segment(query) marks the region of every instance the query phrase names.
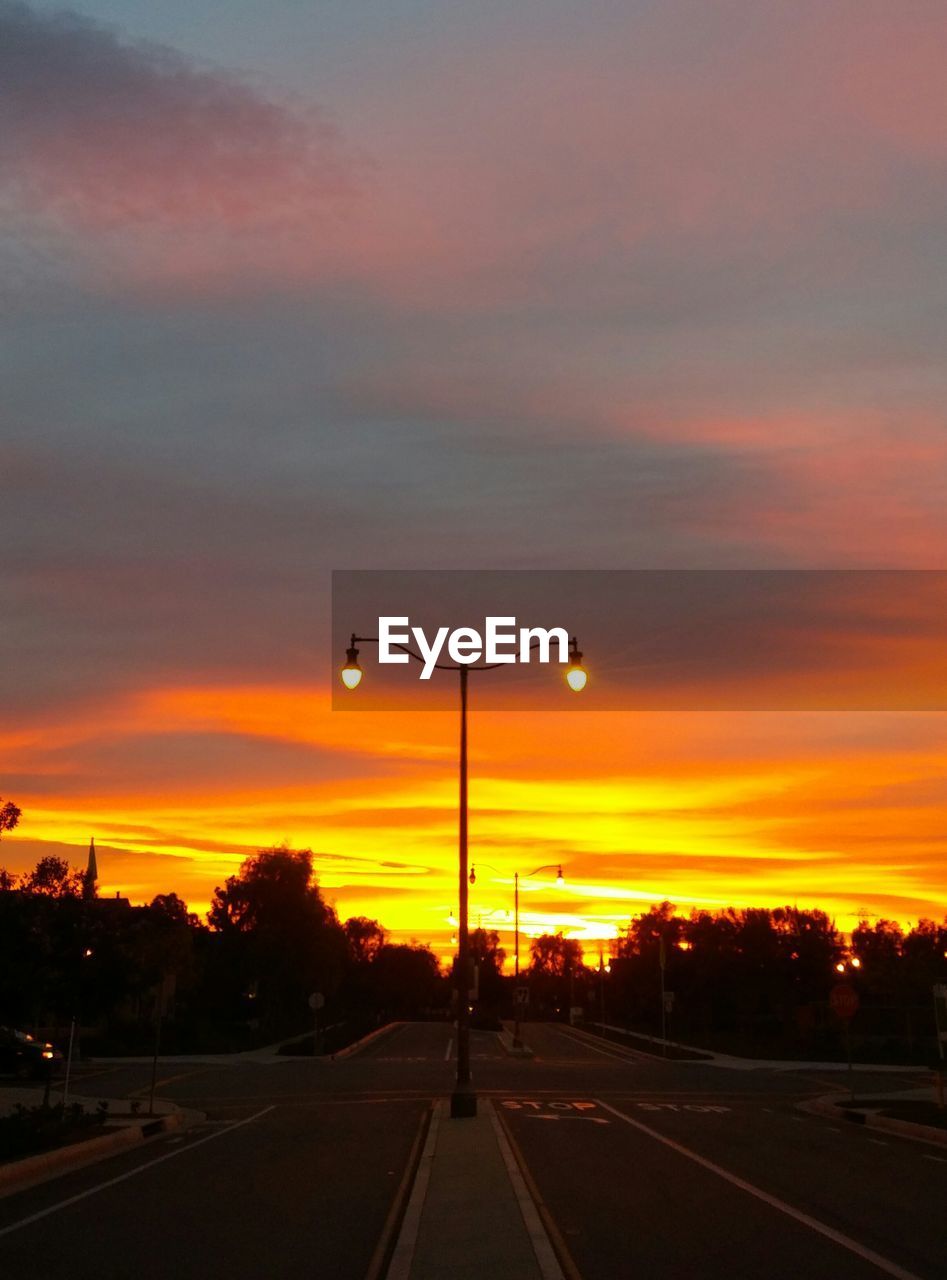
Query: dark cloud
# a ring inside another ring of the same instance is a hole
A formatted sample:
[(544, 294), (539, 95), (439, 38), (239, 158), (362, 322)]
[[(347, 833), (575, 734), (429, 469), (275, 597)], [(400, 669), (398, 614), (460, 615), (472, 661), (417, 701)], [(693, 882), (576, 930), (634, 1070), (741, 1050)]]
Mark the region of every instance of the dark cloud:
[(293, 110), (269, 100), (233, 74), (195, 63), (169, 48), (126, 41), (108, 29), (70, 11), (44, 12), (6, 0), (0, 6), (0, 183), (17, 204), (85, 227), (116, 228), (155, 223), (177, 228), (216, 226), (235, 230), (296, 220), (351, 188), (334, 129), (312, 111)]

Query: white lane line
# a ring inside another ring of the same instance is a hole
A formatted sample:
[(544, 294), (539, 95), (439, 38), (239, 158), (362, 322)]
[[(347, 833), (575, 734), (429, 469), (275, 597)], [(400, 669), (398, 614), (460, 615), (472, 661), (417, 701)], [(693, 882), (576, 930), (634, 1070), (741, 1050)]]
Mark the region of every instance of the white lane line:
[(386, 1275), (386, 1280), (409, 1280), (419, 1233), (420, 1224), (432, 1168), (440, 1122), (446, 1103), (442, 1100), (432, 1114), (427, 1136), (415, 1176), (414, 1185), (406, 1208), (393, 1254)]
[(246, 1118), (208, 1135), (186, 1146), (180, 1147), (122, 1174), (98, 1184), (86, 1190), (0, 1229), (0, 1237), (4, 1236), (31, 1224), (113, 1186), (132, 1178), (148, 1169), (184, 1154), (189, 1154), (198, 1147), (206, 1143), (217, 1139), (234, 1130), (249, 1124), (277, 1108), (273, 1104)]
[(445, 1053), (445, 1061), (449, 1061), (453, 1043), (453, 1037), (451, 1037), (448, 1042), (447, 1047)]
[(771, 1207), (837, 1244), (897, 1280), (921, 1280), (917, 1276), (851, 1238), (732, 1173), (672, 1139), (618, 1110), (600, 1099), (595, 1099), (597, 1104), (635, 1128)]
[[(632, 1058), (622, 1053), (612, 1052), (590, 1043), (583, 1039), (570, 1035), (566, 1032), (557, 1028), (557, 1032), (572, 1044), (592, 1051), (611, 1059), (626, 1062), (637, 1062), (641, 1059)], [(576, 1060), (581, 1063), (582, 1059)]]
[(935, 1156), (927, 1153), (923, 1153), (923, 1158), (936, 1162), (943, 1163), (947, 1163), (947, 1159), (943, 1157)]
[(886, 1146), (890, 1144), (885, 1141), (873, 1138), (869, 1138), (868, 1141), (876, 1145)]
[(484, 1099), (483, 1105), (489, 1112), (497, 1143), (505, 1165), (543, 1280), (566, 1280), (563, 1273), (537, 1208), (529, 1192), (492, 1103)]

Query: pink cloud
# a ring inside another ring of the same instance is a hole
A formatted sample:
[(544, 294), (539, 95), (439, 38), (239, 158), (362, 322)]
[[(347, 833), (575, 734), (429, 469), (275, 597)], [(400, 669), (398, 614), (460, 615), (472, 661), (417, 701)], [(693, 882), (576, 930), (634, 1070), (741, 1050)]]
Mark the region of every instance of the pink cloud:
[(752, 23), (728, 6), (683, 0), (648, 12), (588, 26), (578, 53), (573, 38), (528, 34), (479, 48), (430, 46), (420, 74), (365, 82), (360, 95), (375, 107), (358, 142), (372, 166), (357, 162), (319, 112), (275, 103), (230, 74), (201, 67), (166, 49), (129, 44), (83, 18), (36, 13), (20, 3), (0, 7), (0, 69), (10, 104), (0, 162), (20, 200), (87, 232), (113, 232), (109, 250), (121, 276), (188, 289), (257, 287), (261, 281), (357, 280), (397, 302), (467, 310), (506, 301), (554, 304), (565, 291), (572, 306), (613, 296), (618, 285), (628, 302), (653, 306), (646, 281), (629, 281), (623, 273), (678, 237), (726, 254), (764, 245), (803, 245), (829, 218), (855, 210), (905, 209), (902, 164), (939, 158), (947, 93), (935, 51), (947, 36), (947, 15), (923, 0), (899, 8), (896, 32), (885, 6), (838, 0), (761, 7)]

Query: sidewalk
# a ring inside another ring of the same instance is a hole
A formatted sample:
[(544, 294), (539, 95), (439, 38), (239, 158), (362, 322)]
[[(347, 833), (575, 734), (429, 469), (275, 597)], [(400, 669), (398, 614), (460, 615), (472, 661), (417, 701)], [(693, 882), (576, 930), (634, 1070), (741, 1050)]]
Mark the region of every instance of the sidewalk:
[[(664, 1045), (685, 1050), (699, 1056), (692, 1059), (675, 1059), (675, 1065), (692, 1066), (714, 1066), (730, 1070), (742, 1071), (771, 1070), (783, 1072), (798, 1071), (848, 1072), (847, 1061), (813, 1061), (790, 1059), (751, 1058), (724, 1053), (676, 1040), (665, 1039), (615, 1025), (593, 1021), (587, 1025), (602, 1027), (604, 1031), (618, 1033), (629, 1041), (628, 1047), (639, 1048), (644, 1052), (649, 1051), (635, 1041), (646, 1041), (655, 1057), (661, 1056), (653, 1047)], [(854, 1063), (855, 1071), (880, 1072), (892, 1074), (923, 1074), (926, 1069), (923, 1065), (859, 1063)]]
[(490, 1101), (481, 1097), (476, 1118), (451, 1120), (447, 1099), (437, 1104), (386, 1280), (484, 1280), (563, 1280), (563, 1274)]

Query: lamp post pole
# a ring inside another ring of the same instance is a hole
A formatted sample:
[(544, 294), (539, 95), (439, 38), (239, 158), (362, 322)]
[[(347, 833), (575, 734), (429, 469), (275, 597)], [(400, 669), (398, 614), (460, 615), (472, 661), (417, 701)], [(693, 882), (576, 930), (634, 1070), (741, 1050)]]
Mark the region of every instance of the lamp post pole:
[(459, 904), (457, 971), (458, 995), (457, 1022), (457, 1067), (455, 1088), (451, 1098), (451, 1118), (470, 1117), (476, 1115), (476, 1096), (470, 1087), (469, 1008), (470, 966), (468, 920), (468, 768), (467, 745), (467, 702), (468, 670), (466, 666), (460, 666), (460, 744), (459, 767), (459, 840), (458, 844)]
[(520, 1005), (518, 991), (519, 969), (519, 872), (515, 871), (514, 877), (514, 1018), (513, 1048), (521, 1048), (520, 1025)]
[(517, 980), (519, 976), (519, 873), (517, 870), (514, 875), (514, 975)]
[[(468, 926), (468, 882), (468, 844), (468, 764), (467, 739), (468, 663), (446, 664), (434, 663), (434, 669), (458, 671), (460, 682), (459, 806), (458, 841), (458, 870), (459, 904), (457, 968), (458, 996), (457, 1023), (457, 1067), (455, 1087), (451, 1097), (451, 1118), (474, 1117), (477, 1112), (477, 1099), (471, 1085), (469, 1039), (470, 952)], [(364, 643), (378, 644), (378, 636), (359, 636), (353, 632), (340, 675), (346, 688), (353, 691), (360, 684), (363, 672), (358, 662), (358, 644)], [(569, 643), (566, 682), (575, 693), (584, 688), (588, 678), (575, 637)], [(395, 643), (391, 645), (422, 665), (426, 662), (417, 651), (404, 644)], [(481, 672), (503, 664), (481, 664), (473, 667)], [(517, 876), (517, 953), (518, 949), (518, 880)], [(531, 650), (537, 647), (539, 641), (532, 641)]]

